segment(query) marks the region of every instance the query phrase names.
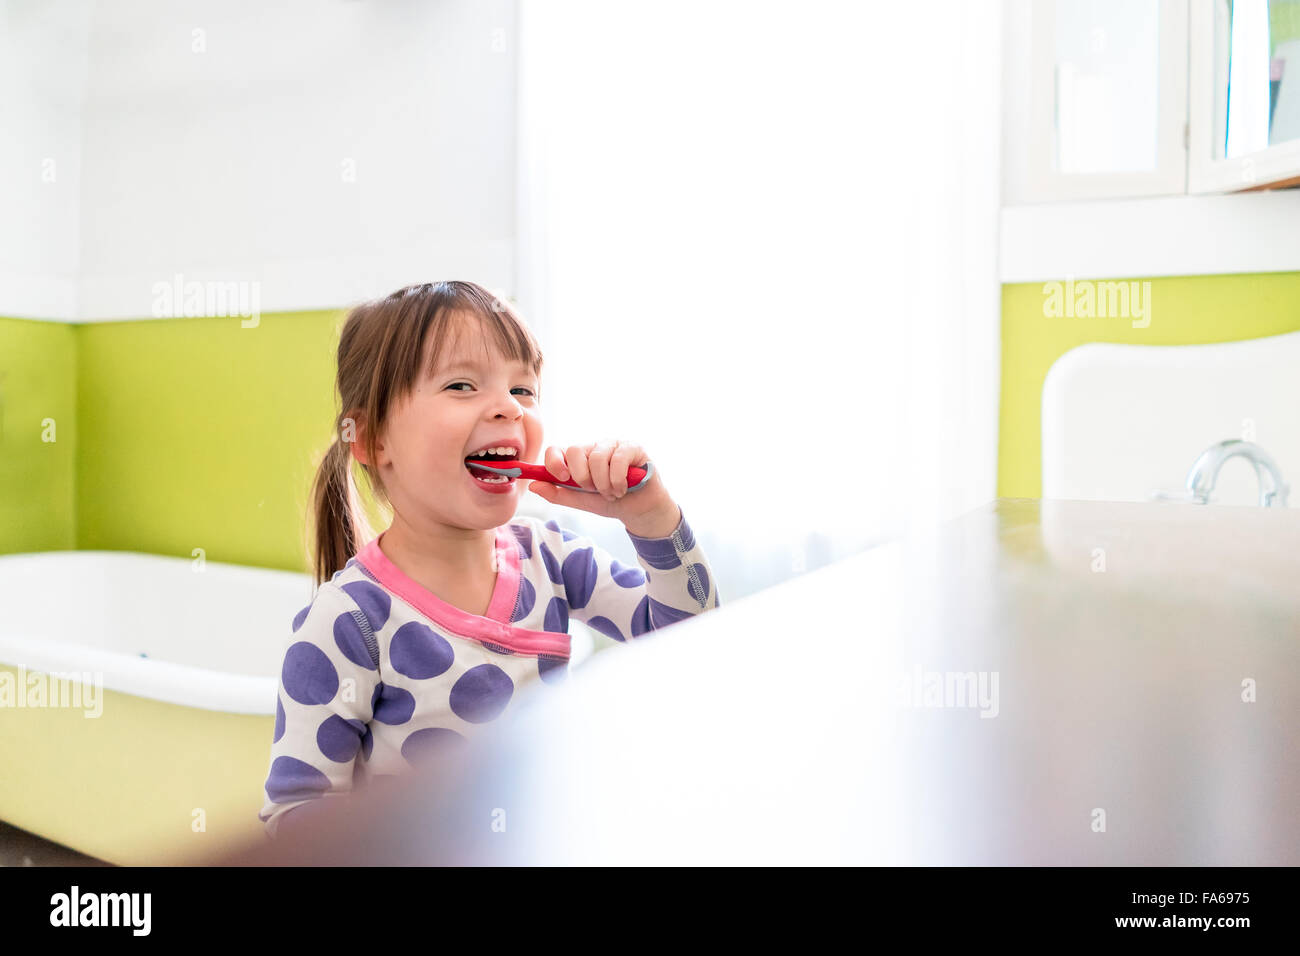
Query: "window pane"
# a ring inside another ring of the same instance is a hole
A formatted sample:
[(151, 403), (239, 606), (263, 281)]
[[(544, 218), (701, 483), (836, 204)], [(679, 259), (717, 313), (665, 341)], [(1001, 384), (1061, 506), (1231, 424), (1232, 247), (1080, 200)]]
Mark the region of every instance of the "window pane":
[(1159, 70), (1159, 0), (1057, 0), (1055, 34), (1057, 171), (1067, 174), (1108, 173), (1155, 171), (1157, 167), (1157, 129)]

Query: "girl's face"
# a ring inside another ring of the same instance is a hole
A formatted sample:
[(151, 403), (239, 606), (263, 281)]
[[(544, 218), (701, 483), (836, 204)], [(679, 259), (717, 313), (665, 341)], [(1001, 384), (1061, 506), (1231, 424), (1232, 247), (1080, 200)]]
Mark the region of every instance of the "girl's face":
[(522, 478), (491, 485), (478, 480), (464, 462), (475, 452), (490, 447), (512, 446), (519, 460), (534, 462), (542, 449), (543, 429), (536, 398), (540, 384), (531, 369), (509, 360), (481, 341), (475, 321), (461, 324), (465, 334), (443, 351), (438, 368), (417, 382), (413, 391), (391, 410), (376, 454), (381, 477), (395, 510), (416, 528), (433, 524), (479, 530), (497, 527), (515, 515)]

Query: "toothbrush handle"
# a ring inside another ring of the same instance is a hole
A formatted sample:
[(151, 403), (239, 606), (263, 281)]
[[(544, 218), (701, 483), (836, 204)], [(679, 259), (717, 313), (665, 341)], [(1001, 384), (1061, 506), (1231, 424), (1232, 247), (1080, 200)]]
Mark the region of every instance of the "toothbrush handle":
[[(586, 492), (595, 492), (591, 489), (582, 488), (574, 480), (561, 481), (551, 474), (545, 466), (521, 462), (515, 462), (512, 466), (520, 471), (520, 477), (524, 479), (537, 480)], [(643, 486), (653, 474), (653, 464), (647, 461), (645, 467), (629, 465), (627, 474), (628, 490), (633, 491)]]

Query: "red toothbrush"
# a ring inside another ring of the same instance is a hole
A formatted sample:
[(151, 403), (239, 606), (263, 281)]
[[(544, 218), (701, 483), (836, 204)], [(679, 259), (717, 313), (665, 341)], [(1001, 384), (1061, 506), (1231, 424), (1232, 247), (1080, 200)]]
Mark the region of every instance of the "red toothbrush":
[[(561, 481), (551, 474), (545, 466), (507, 459), (503, 460), (491, 460), (470, 458), (465, 460), (468, 466), (485, 471), (509, 477), (541, 481), (585, 492), (599, 493), (594, 489), (583, 488), (571, 479), (566, 481)], [(654, 474), (653, 462), (647, 461), (644, 466), (629, 466), (627, 476), (629, 492), (643, 487)]]

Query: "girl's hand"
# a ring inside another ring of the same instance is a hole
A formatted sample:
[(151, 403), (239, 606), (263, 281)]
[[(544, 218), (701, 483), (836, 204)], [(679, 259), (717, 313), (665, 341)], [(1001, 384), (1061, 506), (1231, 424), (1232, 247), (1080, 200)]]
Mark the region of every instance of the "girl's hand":
[(644, 466), (649, 458), (638, 444), (615, 440), (568, 447), (565, 451), (549, 445), (543, 458), (547, 471), (561, 481), (572, 479), (582, 487), (599, 492), (595, 494), (539, 481), (530, 481), (528, 490), (550, 502), (622, 521), (629, 532), (640, 537), (666, 537), (676, 528), (682, 514), (665, 489), (657, 466), (648, 482), (635, 492), (628, 492), (627, 472), (630, 465)]

